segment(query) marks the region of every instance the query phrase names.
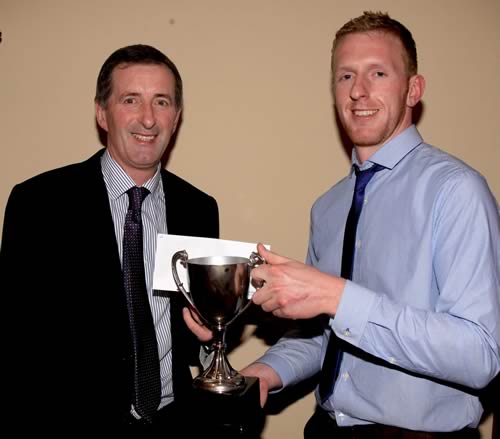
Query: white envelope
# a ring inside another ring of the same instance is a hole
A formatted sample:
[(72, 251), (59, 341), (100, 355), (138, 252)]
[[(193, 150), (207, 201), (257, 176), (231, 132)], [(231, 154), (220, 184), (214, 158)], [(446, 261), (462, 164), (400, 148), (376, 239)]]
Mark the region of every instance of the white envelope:
[[(165, 234), (158, 234), (153, 277), (153, 289), (157, 290), (172, 291), (178, 290), (173, 277), (171, 264), (173, 255), (178, 251), (185, 250), (189, 259), (198, 257), (215, 256), (236, 256), (249, 258), (252, 252), (257, 252), (257, 243), (253, 243), (236, 241), (175, 235)], [(188, 291), (187, 272), (179, 263), (177, 269), (179, 277), (184, 286)], [(252, 292), (252, 286), (248, 294)], [(264, 246), (269, 249), (269, 245)]]

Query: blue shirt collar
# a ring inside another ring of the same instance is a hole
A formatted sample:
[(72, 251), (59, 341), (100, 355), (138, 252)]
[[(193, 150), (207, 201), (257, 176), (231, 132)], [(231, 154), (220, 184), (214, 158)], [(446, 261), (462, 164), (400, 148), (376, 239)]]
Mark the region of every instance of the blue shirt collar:
[[(392, 169), (409, 153), (419, 145), (423, 143), (423, 139), (417, 129), (415, 125), (412, 125), (406, 129), (397, 136), (384, 145), (377, 151), (373, 154), (367, 162), (375, 163), (385, 167), (385, 168)], [(353, 164), (357, 164), (361, 169), (365, 169), (371, 166), (360, 165), (358, 161), (354, 148), (353, 147), (351, 160)], [(353, 166), (351, 169), (351, 176), (353, 171)]]

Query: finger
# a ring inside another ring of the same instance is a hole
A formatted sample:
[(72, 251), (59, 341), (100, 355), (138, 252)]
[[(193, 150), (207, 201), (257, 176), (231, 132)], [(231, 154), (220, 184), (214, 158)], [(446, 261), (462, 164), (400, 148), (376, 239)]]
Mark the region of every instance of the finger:
[(257, 295), (256, 299), (255, 297), (256, 293), (255, 293), (253, 298), (252, 299), (256, 305), (260, 306), (265, 312), (272, 312), (280, 308), (276, 300), (268, 295), (262, 296)]
[(191, 308), (185, 307), (183, 309), (183, 315), (186, 322), (190, 328), (203, 327), (204, 325), (195, 311), (194, 313)]
[(266, 287), (262, 287), (261, 289), (257, 289), (252, 296), (252, 300), (254, 304), (259, 306), (270, 299), (268, 292)]
[(184, 307), (182, 311), (185, 322), (188, 327), (191, 330), (200, 324), (193, 318), (193, 316), (188, 308)]
[(291, 261), (290, 259), (285, 257), (266, 249), (266, 248), (262, 243), (258, 243), (257, 248), (259, 255), (264, 258), (265, 261), (269, 264), (280, 264), (285, 263)]
[(251, 298), (251, 300), (255, 305), (259, 306), (261, 303), (261, 294), (259, 290), (256, 290), (253, 294)]
[(261, 408), (265, 408), (264, 407), (267, 401), (268, 395), (268, 387), (266, 382), (262, 379), (260, 379), (259, 388), (260, 386), (260, 400)]
[(193, 311), (193, 308), (189, 307), (187, 307), (183, 309), (187, 309), (189, 312), (189, 313), (193, 320), (201, 326), (204, 326), (204, 324), (200, 317), (196, 311)]
[(272, 311), (272, 313), (273, 315), (278, 318), (291, 318), (286, 314), (285, 314), (281, 308), (277, 308)]
[(187, 326), (200, 341), (205, 342), (210, 340), (213, 336), (212, 332), (207, 328), (201, 324), (196, 321), (190, 309), (184, 307), (183, 311), (183, 317)]

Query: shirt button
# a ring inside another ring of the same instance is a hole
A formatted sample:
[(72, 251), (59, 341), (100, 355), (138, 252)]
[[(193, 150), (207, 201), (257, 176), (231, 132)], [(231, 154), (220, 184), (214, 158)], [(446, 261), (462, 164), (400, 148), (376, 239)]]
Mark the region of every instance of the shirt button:
[(346, 328), (343, 333), (345, 337), (350, 337), (351, 335), (350, 329), (348, 328)]
[(342, 375), (342, 378), (347, 381), (350, 377), (348, 372), (344, 372)]
[(365, 206), (368, 202), (368, 197), (365, 197), (363, 203)]
[(361, 241), (362, 240), (358, 239), (355, 244), (356, 249), (359, 249), (361, 246)]

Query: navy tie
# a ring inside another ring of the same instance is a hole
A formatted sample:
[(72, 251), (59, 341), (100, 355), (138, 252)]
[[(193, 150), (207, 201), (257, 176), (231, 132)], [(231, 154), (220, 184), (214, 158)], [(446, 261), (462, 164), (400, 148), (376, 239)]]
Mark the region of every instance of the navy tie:
[(155, 330), (146, 288), (144, 265), (141, 208), (143, 201), (150, 192), (145, 188), (133, 187), (127, 191), (129, 198), (129, 206), (125, 220), (123, 246), (123, 273), (134, 355), (134, 408), (141, 417), (147, 421), (151, 422), (152, 416), (159, 406), (161, 394), (159, 359)]
[[(352, 275), (357, 225), (364, 201), (366, 186), (375, 173), (385, 168), (376, 164), (362, 172), (357, 165), (353, 165), (356, 175), (356, 180), (351, 207), (348, 214), (345, 228), (342, 254), (341, 277), (345, 279), (352, 279)], [(342, 358), (342, 351), (339, 345), (339, 341), (335, 334), (331, 332), (322, 368), (319, 386), (319, 394), (322, 402), (326, 401), (333, 392), (334, 384), (338, 376), (339, 371)]]

